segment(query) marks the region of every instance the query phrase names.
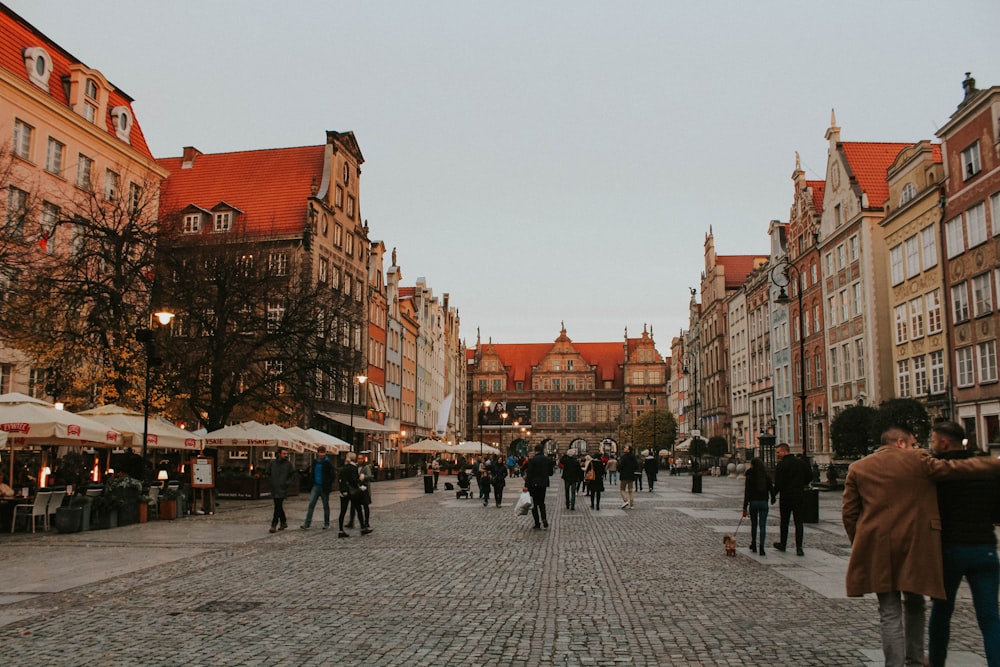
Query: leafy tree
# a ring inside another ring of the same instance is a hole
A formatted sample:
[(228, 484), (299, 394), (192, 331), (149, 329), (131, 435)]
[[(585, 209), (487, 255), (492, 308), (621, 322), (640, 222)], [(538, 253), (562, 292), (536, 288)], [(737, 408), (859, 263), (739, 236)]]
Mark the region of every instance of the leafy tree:
[(312, 265), (299, 259), (307, 256), (289, 245), (270, 244), (236, 235), (224, 235), (196, 245), (166, 237), (160, 249), (164, 277), (163, 299), (178, 312), (167, 336), (157, 337), (166, 365), (165, 374), (174, 385), (179, 413), (202, 423), (210, 432), (238, 418), (290, 422), (317, 403), (333, 400), (354, 386), (353, 376), (362, 369), (362, 323), (364, 299), (359, 301), (328, 283), (312, 279)]
[(708, 454), (718, 460), (729, 451), (728, 443), (724, 437), (716, 435), (712, 437), (708, 440), (707, 447)]
[(707, 442), (699, 437), (694, 437), (689, 446), (688, 452), (692, 459), (700, 459), (707, 453)]
[(924, 406), (918, 401), (908, 398), (887, 400), (878, 407), (878, 417), (876, 421), (876, 431), (879, 435), (890, 427), (903, 427), (913, 432), (918, 442), (926, 443), (930, 432), (930, 419)]
[(865, 456), (879, 447), (878, 410), (868, 406), (852, 406), (839, 413), (831, 422), (830, 431), (833, 450), (837, 458), (850, 459), (856, 459)]
[[(676, 441), (677, 427), (676, 418), (670, 410), (663, 408), (646, 412), (635, 419), (631, 425), (630, 435), (634, 448), (638, 451), (648, 449), (657, 456), (660, 449), (669, 448)], [(654, 433), (655, 435), (655, 448), (654, 445)]]

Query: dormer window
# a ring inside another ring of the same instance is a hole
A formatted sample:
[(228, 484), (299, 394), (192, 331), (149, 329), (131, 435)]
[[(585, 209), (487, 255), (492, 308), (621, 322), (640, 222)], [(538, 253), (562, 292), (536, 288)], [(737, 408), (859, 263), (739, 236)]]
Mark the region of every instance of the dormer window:
[(900, 196), (899, 206), (902, 207), (915, 198), (916, 194), (916, 188), (913, 183), (907, 183), (904, 187)]
[(188, 234), (200, 232), (202, 215), (199, 213), (191, 213), (185, 215), (183, 219), (183, 225), (182, 229), (184, 233)]
[(116, 136), (123, 141), (130, 143), (130, 135), (133, 122), (132, 115), (127, 107), (123, 106), (117, 106), (112, 109), (110, 113), (112, 118)]
[(96, 81), (89, 78), (85, 80), (84, 93), (85, 99), (82, 108), (82, 114), (86, 120), (93, 123), (96, 119), (97, 113), (97, 98), (98, 90)]
[(232, 228), (232, 212), (228, 211), (223, 212), (216, 212), (214, 215), (213, 231), (217, 233), (226, 232), (230, 231)]
[(967, 180), (980, 172), (981, 169), (980, 154), (977, 141), (963, 151), (961, 155), (961, 160), (963, 167), (963, 180)]
[(52, 60), (47, 51), (39, 46), (25, 49), (23, 54), (25, 63), (26, 71), (30, 81), (37, 86), (47, 91), (49, 88), (49, 79), (53, 69)]

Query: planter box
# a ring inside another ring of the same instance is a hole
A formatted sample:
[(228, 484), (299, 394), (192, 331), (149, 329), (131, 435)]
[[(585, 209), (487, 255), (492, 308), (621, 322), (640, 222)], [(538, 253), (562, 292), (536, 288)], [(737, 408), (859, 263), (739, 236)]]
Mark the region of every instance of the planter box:
[(130, 525), (139, 522), (139, 505), (138, 500), (127, 500), (118, 508), (118, 526)]
[(81, 532), (82, 528), (83, 512), (84, 508), (81, 505), (76, 507), (60, 507), (56, 509), (56, 528), (58, 532), (63, 533)]
[(140, 502), (138, 506), (138, 523), (146, 523), (148, 520), (148, 505), (144, 502)]
[(174, 520), (177, 516), (177, 500), (164, 500), (159, 503), (159, 517), (163, 520)]
[[(115, 508), (98, 514), (96, 518), (96, 528), (104, 529), (118, 528), (118, 510)], [(94, 519), (93, 513), (92, 515), (91, 519)]]

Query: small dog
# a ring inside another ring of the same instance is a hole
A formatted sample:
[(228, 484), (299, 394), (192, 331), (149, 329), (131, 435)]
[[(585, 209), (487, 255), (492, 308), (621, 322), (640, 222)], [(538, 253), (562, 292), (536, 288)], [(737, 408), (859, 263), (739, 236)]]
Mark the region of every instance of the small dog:
[(723, 543), (725, 547), (725, 551), (727, 556), (734, 557), (736, 556), (737, 546), (735, 538), (731, 535), (728, 534), (723, 537)]

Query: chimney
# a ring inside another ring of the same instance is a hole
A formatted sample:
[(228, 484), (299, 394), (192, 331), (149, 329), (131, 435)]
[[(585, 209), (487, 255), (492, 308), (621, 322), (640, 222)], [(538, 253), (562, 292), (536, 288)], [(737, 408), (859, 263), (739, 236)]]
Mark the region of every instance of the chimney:
[(965, 96), (963, 102), (963, 104), (968, 101), (974, 94), (978, 92), (976, 88), (975, 81), (970, 72), (966, 72), (962, 85), (965, 92)]
[(183, 155), (181, 169), (189, 169), (193, 168), (195, 159), (203, 153), (196, 148), (189, 146), (183, 148)]

